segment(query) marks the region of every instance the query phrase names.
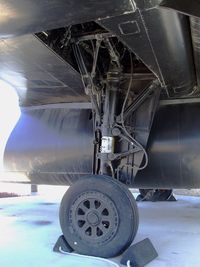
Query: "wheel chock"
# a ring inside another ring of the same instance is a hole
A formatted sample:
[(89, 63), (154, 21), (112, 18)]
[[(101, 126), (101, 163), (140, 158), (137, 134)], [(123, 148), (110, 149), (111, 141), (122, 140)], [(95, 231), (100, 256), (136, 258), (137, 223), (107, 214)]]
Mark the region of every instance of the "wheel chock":
[(54, 246), (53, 250), (54, 252), (58, 252), (61, 253), (66, 252), (70, 253), (74, 251), (73, 250), (67, 242), (63, 235), (61, 235), (58, 239), (55, 245)]
[(157, 252), (154, 247), (150, 240), (147, 238), (129, 247), (124, 253), (120, 262), (121, 264), (132, 267), (143, 267), (152, 261), (158, 256)]

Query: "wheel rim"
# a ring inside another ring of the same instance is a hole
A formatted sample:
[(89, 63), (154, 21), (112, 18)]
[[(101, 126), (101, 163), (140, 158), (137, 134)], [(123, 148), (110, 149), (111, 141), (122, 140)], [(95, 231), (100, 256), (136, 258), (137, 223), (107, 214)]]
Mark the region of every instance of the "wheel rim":
[(95, 245), (102, 245), (110, 241), (115, 235), (117, 231), (119, 223), (119, 216), (116, 208), (112, 200), (107, 196), (101, 193), (96, 191), (91, 192), (85, 192), (77, 197), (70, 209), (70, 226), (73, 233), (76, 233), (76, 237), (77, 236), (88, 244)]

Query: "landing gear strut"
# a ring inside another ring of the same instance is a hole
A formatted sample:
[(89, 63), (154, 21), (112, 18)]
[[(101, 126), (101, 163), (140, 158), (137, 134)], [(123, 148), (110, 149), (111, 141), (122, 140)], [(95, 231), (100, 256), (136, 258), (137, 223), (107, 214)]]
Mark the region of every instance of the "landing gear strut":
[[(73, 44), (73, 48), (79, 70), (81, 74), (86, 93), (90, 98), (92, 106), (95, 145), (93, 163), (93, 175), (80, 180), (75, 184), (71, 186), (64, 196), (60, 208), (60, 222), (63, 234), (66, 240), (75, 252), (82, 254), (104, 257), (113, 257), (125, 251), (131, 244), (136, 234), (138, 226), (138, 215), (136, 203), (132, 195), (126, 186), (119, 182), (120, 181), (127, 185), (131, 185), (138, 171), (143, 169), (147, 166), (148, 158), (145, 148), (159, 97), (160, 86), (157, 80), (149, 82), (142, 91), (135, 93), (133, 83), (133, 54), (129, 51), (129, 79), (125, 76), (121, 57), (114, 43), (107, 37), (99, 36), (92, 42), (93, 60), (93, 64), (88, 68), (88, 59), (83, 51), (83, 47), (80, 40)], [(100, 51), (107, 54), (108, 58), (107, 66), (103, 63), (98, 65), (100, 59), (98, 56)]]

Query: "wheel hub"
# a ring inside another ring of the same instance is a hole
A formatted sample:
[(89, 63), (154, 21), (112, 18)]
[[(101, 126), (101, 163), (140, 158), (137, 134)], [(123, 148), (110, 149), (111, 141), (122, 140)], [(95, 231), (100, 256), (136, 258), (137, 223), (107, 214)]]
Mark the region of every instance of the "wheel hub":
[(99, 225), (100, 221), (99, 215), (98, 213), (94, 211), (90, 211), (90, 213), (89, 211), (86, 217), (87, 221), (91, 226), (95, 226)]
[(94, 191), (90, 192), (85, 192), (78, 197), (74, 202), (71, 208), (71, 224), (75, 233), (83, 240), (93, 245), (98, 244), (96, 245), (102, 244), (101, 245), (106, 243), (113, 238), (117, 231), (119, 222), (118, 213), (116, 208), (114, 204), (110, 198), (102, 193)]

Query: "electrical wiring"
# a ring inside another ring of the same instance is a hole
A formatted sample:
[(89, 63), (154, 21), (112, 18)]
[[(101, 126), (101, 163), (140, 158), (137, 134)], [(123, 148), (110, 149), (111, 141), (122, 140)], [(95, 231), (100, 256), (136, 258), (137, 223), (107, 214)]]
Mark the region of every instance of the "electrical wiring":
[(130, 93), (131, 87), (133, 80), (132, 74), (133, 72), (133, 64), (131, 54), (130, 52), (131, 73), (131, 74), (128, 87), (124, 101), (122, 106), (121, 115), (121, 123), (122, 127), (121, 127), (133, 143), (134, 144), (139, 147), (144, 154), (145, 158), (145, 162), (143, 166), (142, 167), (138, 167), (138, 170), (143, 170), (148, 164), (148, 157), (147, 153), (145, 149), (135, 138), (131, 136), (126, 128), (125, 124), (124, 123), (124, 113), (125, 107), (127, 103), (128, 97)]

